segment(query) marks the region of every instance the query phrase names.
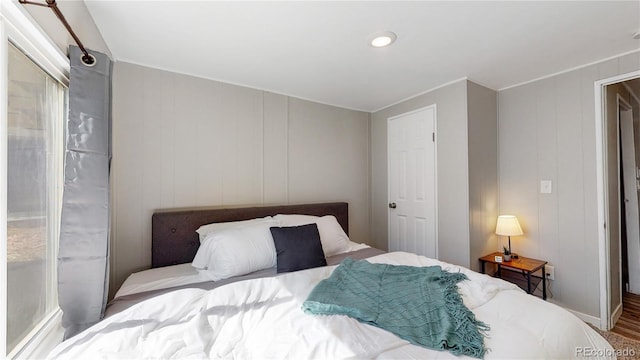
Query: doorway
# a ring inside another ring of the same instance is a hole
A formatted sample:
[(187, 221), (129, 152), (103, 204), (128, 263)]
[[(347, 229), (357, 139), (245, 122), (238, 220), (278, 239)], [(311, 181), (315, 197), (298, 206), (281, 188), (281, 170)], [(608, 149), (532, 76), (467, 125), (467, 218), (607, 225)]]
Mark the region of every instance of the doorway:
[(437, 258), (436, 185), (436, 144), (435, 139), (436, 109), (434, 105), (394, 117), (388, 119), (388, 165), (389, 207), (388, 211), (389, 227), (389, 242), (388, 247), (390, 251), (404, 251), (426, 256), (432, 258)]
[[(620, 151), (619, 149), (620, 189), (621, 222), (620, 233), (621, 265), (621, 290), (635, 294), (640, 296), (640, 218), (638, 206), (638, 193), (640, 182), (640, 170), (637, 166), (636, 158), (638, 153), (635, 128), (638, 128), (638, 124), (634, 124), (633, 106), (618, 93), (617, 99)], [(633, 88), (629, 88), (630, 92), (633, 95)]]
[(640, 71), (596, 82), (596, 98), (602, 101), (596, 103), (596, 129), (598, 160), (598, 185), (599, 217), (602, 225), (599, 229), (601, 290), (600, 305), (600, 329), (611, 330), (624, 311), (623, 300), (627, 289), (631, 289), (632, 281), (634, 290), (640, 287), (640, 219), (638, 207), (638, 193), (640, 182), (640, 171), (636, 165), (640, 163), (639, 128), (638, 116), (640, 112)]

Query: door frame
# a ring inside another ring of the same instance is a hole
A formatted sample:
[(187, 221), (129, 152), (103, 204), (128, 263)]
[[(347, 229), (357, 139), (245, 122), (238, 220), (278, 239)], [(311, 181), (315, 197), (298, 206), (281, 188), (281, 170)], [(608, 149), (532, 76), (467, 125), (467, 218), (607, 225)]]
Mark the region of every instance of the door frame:
[[(626, 100), (619, 95), (621, 94), (616, 94), (616, 99), (618, 110), (617, 122), (619, 134), (620, 147), (623, 147), (622, 140), (622, 134), (621, 127), (623, 118), (620, 116), (622, 112), (630, 112), (631, 116), (630, 120), (633, 128), (635, 127), (633, 120), (633, 106)], [(638, 279), (639, 274), (629, 271), (629, 290), (634, 284), (633, 288), (636, 292), (640, 290), (640, 287), (634, 286), (639, 284)], [(638, 204), (637, 190), (638, 191), (636, 183), (638, 180), (638, 163), (636, 162), (633, 171), (634, 182), (633, 186), (636, 191), (636, 204)], [(633, 135), (634, 137), (634, 144), (633, 149), (634, 159), (637, 152), (635, 144), (640, 140), (636, 136), (634, 129)], [(619, 148), (619, 159), (618, 159), (620, 168), (624, 168), (621, 150)], [(619, 270), (622, 278), (622, 250), (620, 253), (620, 268)], [(620, 297), (622, 300), (623, 289), (625, 289), (623, 281), (620, 287)], [(620, 186), (624, 186), (625, 179), (620, 177)], [(627, 259), (629, 265), (630, 263), (628, 245), (627, 243)], [(619, 207), (624, 201), (624, 199), (620, 198), (619, 201)], [(622, 236), (620, 236), (620, 249), (622, 249)], [(629, 237), (627, 232), (626, 242), (629, 243)], [(631, 281), (631, 276), (633, 275), (635, 281)], [(621, 218), (627, 215), (621, 213)], [(622, 226), (620, 226), (620, 231), (622, 231)], [(628, 207), (625, 203), (625, 209)], [(635, 241), (639, 239), (631, 239)], [(640, 103), (637, 98), (636, 101)], [(623, 173), (627, 173), (624, 170)], [(636, 209), (637, 212), (640, 209)], [(636, 255), (635, 251), (633, 255)]]
[[(434, 113), (433, 125), (434, 141), (434, 187), (435, 215), (434, 223), (435, 229), (435, 258), (439, 259), (439, 249), (438, 214), (439, 214), (438, 207), (438, 147), (437, 106), (435, 103), (430, 105), (419, 108), (387, 118), (387, 204), (391, 201), (389, 197), (391, 186), (389, 179), (390, 174), (389, 173), (391, 157), (390, 158), (389, 135), (389, 130), (390, 122), (395, 119), (409, 115), (427, 110), (432, 108)], [(391, 227), (387, 225), (387, 246), (391, 235)], [(387, 215), (387, 224), (390, 225), (390, 216), (391, 216), (388, 205), (386, 209)]]
[(609, 212), (607, 191), (608, 187), (607, 178), (607, 166), (605, 153), (607, 136), (604, 110), (605, 109), (606, 95), (604, 90), (605, 86), (633, 79), (640, 77), (640, 71), (632, 72), (600, 80), (594, 82), (595, 104), (596, 172), (596, 186), (597, 202), (599, 270), (600, 306), (600, 329), (605, 330), (610, 330), (611, 310), (610, 299), (611, 301), (610, 286), (611, 280), (609, 270), (609, 238), (607, 228), (607, 217)]

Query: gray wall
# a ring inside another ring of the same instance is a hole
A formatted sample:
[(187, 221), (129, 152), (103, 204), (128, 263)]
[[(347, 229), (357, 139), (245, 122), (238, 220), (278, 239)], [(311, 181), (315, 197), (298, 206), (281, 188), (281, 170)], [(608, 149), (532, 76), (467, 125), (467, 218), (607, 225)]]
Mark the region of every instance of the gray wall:
[[(515, 251), (530, 257), (544, 259), (556, 266), (555, 280), (552, 284), (554, 297), (552, 301), (584, 314), (599, 318), (599, 292), (596, 174), (596, 154), (594, 81), (640, 69), (640, 55), (635, 53), (499, 92), (498, 96), (499, 130), (499, 207), (501, 213), (512, 213), (518, 216), (525, 234), (511, 240)], [(539, 182), (544, 179), (553, 181), (553, 194), (539, 194)]]
[(495, 251), (500, 250), (495, 230), (498, 213), (498, 166), (497, 93), (493, 90), (468, 81), (467, 86), (468, 141), (469, 193), (469, 212), (470, 230), (469, 237), (470, 259), (470, 268), (476, 271), (480, 270), (478, 258)]
[(387, 250), (388, 224), (387, 138), (387, 118), (431, 105), (436, 104), (437, 171), (438, 221), (438, 256), (441, 260), (469, 267), (469, 208), (467, 122), (467, 81), (463, 80), (371, 114), (371, 165), (372, 245)]
[(497, 95), (495, 91), (466, 80), (462, 80), (377, 112), (371, 115), (372, 243), (379, 248), (387, 249), (388, 220), (387, 145), (387, 119), (391, 117), (431, 105), (436, 104), (437, 173), (438, 259), (479, 270), (478, 258), (486, 253), (498, 250), (497, 239), (494, 233), (498, 207), (497, 114)]
[(130, 272), (150, 267), (151, 260), (151, 215), (155, 209), (182, 207), (253, 204), (277, 204), (332, 201), (347, 201), (350, 205), (350, 236), (353, 241), (364, 242), (370, 238), (369, 199), (369, 114), (314, 103), (271, 93), (119, 62), (114, 67), (113, 92), (113, 159), (112, 170), (113, 206), (111, 273), (111, 296)]

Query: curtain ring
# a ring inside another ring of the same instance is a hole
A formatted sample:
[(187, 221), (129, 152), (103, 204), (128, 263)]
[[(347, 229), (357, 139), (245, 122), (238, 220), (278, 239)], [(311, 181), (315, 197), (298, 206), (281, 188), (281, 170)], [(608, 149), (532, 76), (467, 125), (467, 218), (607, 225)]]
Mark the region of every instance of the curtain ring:
[[(82, 62), (85, 66), (92, 67), (96, 65), (97, 61), (95, 57), (91, 54), (88, 53), (87, 55), (81, 54), (80, 58)], [(86, 60), (87, 56), (91, 61), (89, 64)]]

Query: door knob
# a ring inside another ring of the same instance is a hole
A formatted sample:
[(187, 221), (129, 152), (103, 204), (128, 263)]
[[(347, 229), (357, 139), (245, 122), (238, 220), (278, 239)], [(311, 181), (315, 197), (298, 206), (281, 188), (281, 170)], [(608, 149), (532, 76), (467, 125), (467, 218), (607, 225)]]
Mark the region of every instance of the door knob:
[(397, 203), (393, 202), (388, 204), (389, 208), (394, 209), (398, 206), (395, 204)]

